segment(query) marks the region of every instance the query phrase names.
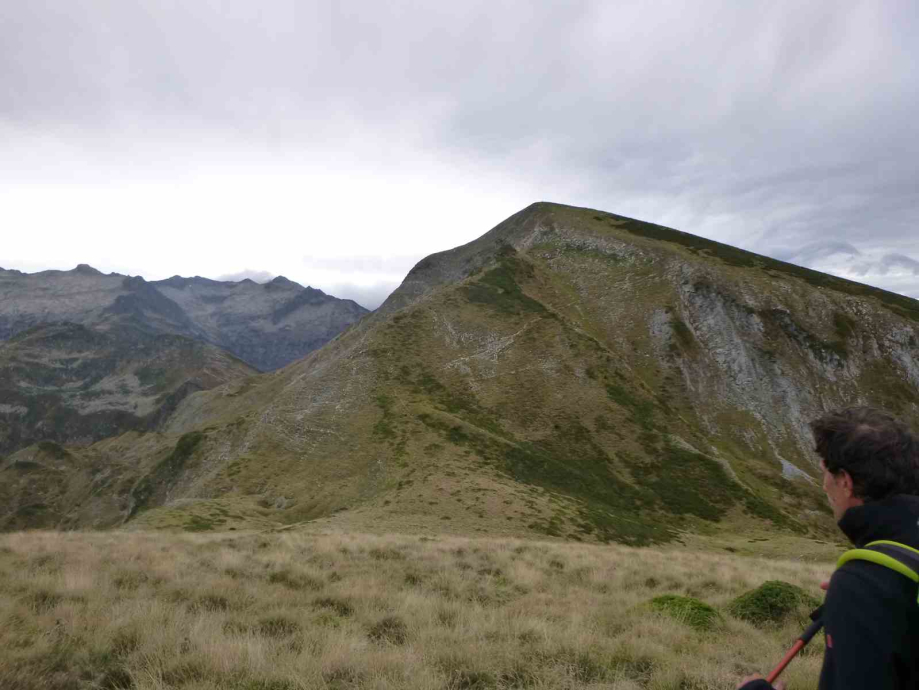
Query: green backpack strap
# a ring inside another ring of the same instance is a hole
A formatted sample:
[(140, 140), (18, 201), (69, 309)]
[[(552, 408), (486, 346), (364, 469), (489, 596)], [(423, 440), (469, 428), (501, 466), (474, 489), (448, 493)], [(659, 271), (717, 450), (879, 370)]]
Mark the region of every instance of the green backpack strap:
[[(837, 568), (852, 560), (865, 560), (892, 569), (910, 579), (914, 582), (919, 583), (919, 550), (896, 542), (888, 541), (876, 541), (868, 544), (863, 548), (848, 551), (841, 556), (837, 563)], [(916, 601), (919, 603), (919, 596)]]

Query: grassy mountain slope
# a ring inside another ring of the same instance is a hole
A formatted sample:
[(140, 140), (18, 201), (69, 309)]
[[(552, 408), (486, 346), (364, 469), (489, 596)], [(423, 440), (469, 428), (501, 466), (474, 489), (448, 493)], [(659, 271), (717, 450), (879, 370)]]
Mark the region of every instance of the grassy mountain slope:
[(303, 360), (272, 374), (189, 396), (169, 422), (164, 448), (177, 448), (183, 434), (201, 434), (186, 463), (149, 476), (148, 500), (130, 516), (132, 525), (205, 529), (248, 525), (257, 520), (291, 524), (311, 519), (345, 528), (534, 535), (643, 544), (672, 541), (684, 535), (761, 530), (818, 537), (833, 530), (815, 476), (805, 422), (824, 409), (855, 403), (881, 404), (915, 422), (918, 379), (915, 302), (655, 226), (587, 209), (536, 203), (472, 243), (422, 260), (380, 310)]
[(256, 370), (218, 348), (179, 336), (150, 334), (126, 325), (105, 329), (63, 323), (39, 326), (22, 333), (0, 346), (0, 455), (43, 440), (83, 445), (131, 430), (155, 430), (188, 393), (215, 387), (231, 380), (256, 374)]
[(123, 324), (106, 330), (67, 323), (38, 326), (0, 345), (0, 453), (13, 455), (5, 461), (0, 454), (0, 524), (3, 528), (101, 525), (119, 523), (118, 492), (112, 490), (116, 479), (132, 486), (142, 474), (151, 452), (166, 441), (156, 434), (128, 435), (121, 444), (107, 440), (88, 449), (63, 444), (90, 444), (130, 432), (157, 430), (188, 394), (258, 374), (255, 370), (221, 349), (179, 336), (150, 334)]

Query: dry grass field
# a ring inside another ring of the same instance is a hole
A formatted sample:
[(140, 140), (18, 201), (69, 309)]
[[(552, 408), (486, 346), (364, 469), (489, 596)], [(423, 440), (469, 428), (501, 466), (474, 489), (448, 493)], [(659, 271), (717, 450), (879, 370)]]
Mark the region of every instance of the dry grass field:
[[(792, 620), (777, 628), (760, 629), (729, 616), (724, 609), (734, 597), (770, 579), (789, 581), (816, 595), (833, 565), (690, 551), (498, 539), (288, 532), (267, 534), (65, 533), (32, 532), (0, 535), (0, 687), (4, 690), (74, 690), (88, 688), (268, 690), (371, 688), (439, 689), (546, 688), (694, 690), (732, 688), (743, 674), (768, 671), (802, 629)], [(664, 593), (693, 596), (714, 606), (722, 616), (709, 631), (651, 610), (645, 602)], [(823, 643), (817, 640), (785, 673), (791, 689), (815, 689)]]

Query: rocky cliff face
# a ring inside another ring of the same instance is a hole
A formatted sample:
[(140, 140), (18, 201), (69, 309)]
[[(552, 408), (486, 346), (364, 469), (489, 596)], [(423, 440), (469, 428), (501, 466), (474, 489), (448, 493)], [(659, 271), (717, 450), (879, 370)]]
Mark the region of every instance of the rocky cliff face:
[(71, 271), (47, 271), (31, 274), (0, 269), (0, 342), (40, 324), (66, 322), (89, 326), (128, 322), (135, 328), (149, 332), (181, 335), (224, 348), (252, 366), (264, 371), (282, 367), (324, 344), (368, 312), (351, 300), (341, 300), (281, 278), (262, 286), (251, 281), (221, 282), (198, 278), (174, 278), (156, 282), (113, 274), (105, 275), (86, 265), (81, 265)]
[[(189, 395), (160, 434), (155, 434), (132, 482), (124, 478), (119, 500), (85, 497), (114, 524), (194, 528), (320, 520), (351, 528), (537, 534), (640, 544), (680, 539), (681, 535), (745, 529), (820, 536), (833, 530), (817, 480), (806, 421), (826, 410), (852, 404), (873, 404), (890, 409), (917, 425), (919, 306), (915, 301), (761, 257), (668, 229), (597, 211), (538, 203), (515, 215), (473, 243), (421, 261), (381, 309), (303, 360), (281, 371)], [(15, 453), (0, 472), (0, 486), (17, 462), (42, 464), (38, 447)], [(103, 462), (115, 452), (100, 444), (76, 454), (82, 462)], [(42, 500), (48, 511), (73, 521), (74, 510)]]

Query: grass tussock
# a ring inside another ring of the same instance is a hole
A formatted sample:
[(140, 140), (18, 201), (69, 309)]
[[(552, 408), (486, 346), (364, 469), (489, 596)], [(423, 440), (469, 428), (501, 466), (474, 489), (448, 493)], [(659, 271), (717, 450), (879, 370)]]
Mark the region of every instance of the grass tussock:
[[(799, 632), (796, 620), (763, 629), (729, 614), (731, 602), (767, 580), (783, 580), (815, 594), (830, 566), (683, 551), (509, 540), (293, 533), (243, 536), (145, 533), (19, 533), (0, 537), (0, 687), (21, 690), (137, 689), (268, 690), (374, 688), (494, 690), (506, 688), (710, 689), (731, 687), (742, 674), (769, 669)], [(821, 642), (789, 668), (788, 678), (797, 690), (816, 688)]]

